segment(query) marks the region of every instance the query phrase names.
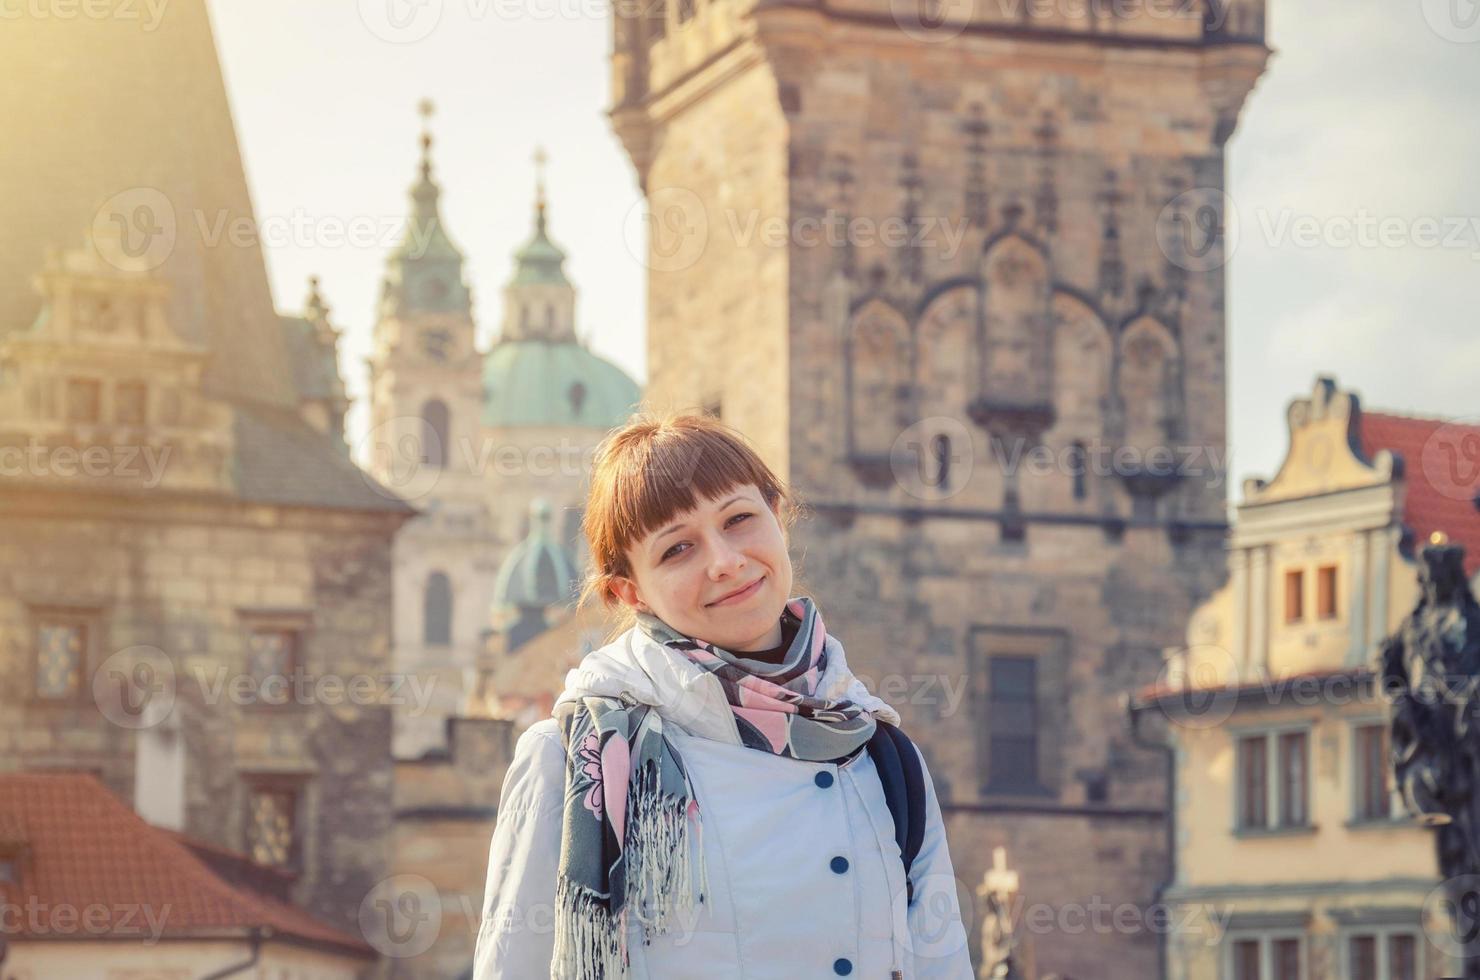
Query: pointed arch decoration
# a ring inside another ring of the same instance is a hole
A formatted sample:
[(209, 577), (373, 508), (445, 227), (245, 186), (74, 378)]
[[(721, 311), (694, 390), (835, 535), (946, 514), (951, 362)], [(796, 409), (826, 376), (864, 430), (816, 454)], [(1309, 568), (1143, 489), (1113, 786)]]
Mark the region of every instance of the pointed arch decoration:
[(1178, 482), (1175, 467), (1166, 465), (1175, 459), (1183, 405), (1181, 353), (1175, 336), (1165, 323), (1144, 314), (1128, 323), (1120, 334), (1116, 350), (1114, 387), (1115, 401), (1113, 416), (1117, 446), (1128, 450), (1116, 467), (1135, 496), (1160, 496)]
[(983, 255), (980, 271), (983, 293), (981, 373), (978, 396), (971, 402), (970, 415), (999, 444), (1024, 441), (1035, 445), (1054, 421), (1051, 310), (1051, 273), (1044, 249), (1018, 232), (1007, 232), (988, 244)]
[(889, 479), (889, 454), (901, 429), (901, 420), (908, 414), (910, 349), (910, 335), (907, 319), (895, 307), (878, 297), (864, 302), (850, 318), (844, 344), (846, 441), (850, 463), (863, 481), (872, 486), (884, 485)]
[(1110, 402), (1114, 345), (1108, 326), (1098, 312), (1081, 298), (1059, 289), (1053, 296), (1051, 306), (1052, 376), (1056, 426), (1066, 436), (1086, 442), (1103, 440), (1106, 413)]

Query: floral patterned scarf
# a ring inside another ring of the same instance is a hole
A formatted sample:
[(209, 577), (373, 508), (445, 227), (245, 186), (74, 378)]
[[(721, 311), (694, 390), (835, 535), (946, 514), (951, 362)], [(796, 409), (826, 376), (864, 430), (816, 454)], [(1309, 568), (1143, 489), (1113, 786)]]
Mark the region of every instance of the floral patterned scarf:
[[(666, 733), (670, 725), (689, 733), (809, 762), (841, 760), (863, 747), (874, 733), (877, 717), (898, 725), (900, 717), (850, 673), (839, 642), (828, 635), (811, 597), (788, 599), (781, 617), (797, 630), (780, 664), (763, 663), (683, 635), (650, 613), (638, 613), (638, 624), (571, 670), (554, 708), (567, 748), (567, 772), (555, 911), (555, 944), (551, 976), (557, 980), (617, 980), (627, 975), (626, 936), (629, 910), (647, 930), (661, 935), (694, 910), (707, 888), (699, 804), (682, 761)], [(690, 858), (690, 829), (697, 835), (700, 864), (696, 881)]]

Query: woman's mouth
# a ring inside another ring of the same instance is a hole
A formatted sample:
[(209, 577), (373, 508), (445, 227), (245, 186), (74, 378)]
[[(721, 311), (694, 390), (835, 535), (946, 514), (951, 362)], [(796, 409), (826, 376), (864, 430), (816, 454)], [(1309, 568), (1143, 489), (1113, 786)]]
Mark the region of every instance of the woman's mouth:
[(708, 604), (712, 607), (732, 605), (744, 601), (756, 593), (766, 576), (762, 576), (738, 593)]

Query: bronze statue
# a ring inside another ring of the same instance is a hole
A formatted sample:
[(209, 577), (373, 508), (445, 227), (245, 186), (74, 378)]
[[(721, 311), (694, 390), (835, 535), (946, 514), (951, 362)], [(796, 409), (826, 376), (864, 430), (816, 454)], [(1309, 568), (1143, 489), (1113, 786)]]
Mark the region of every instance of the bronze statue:
[(1480, 608), (1469, 588), (1463, 566), (1464, 550), (1436, 534), (1435, 543), (1422, 547), (1419, 565), (1420, 600), (1398, 629), (1381, 643), (1379, 683), (1391, 704), (1391, 756), (1395, 780), (1410, 813), (1419, 821), (1435, 828), (1438, 865), (1450, 892), (1448, 905), (1455, 942), (1464, 948), (1465, 980), (1480, 980), (1480, 800), (1480, 624)]
[(982, 926), (982, 963), (979, 975), (983, 980), (1023, 980), (1023, 974), (1017, 961), (1016, 952), (1018, 941), (1012, 906), (1019, 887), (1019, 875), (1007, 867), (1005, 847), (997, 846), (993, 853), (993, 865), (985, 874), (976, 892), (987, 904)]

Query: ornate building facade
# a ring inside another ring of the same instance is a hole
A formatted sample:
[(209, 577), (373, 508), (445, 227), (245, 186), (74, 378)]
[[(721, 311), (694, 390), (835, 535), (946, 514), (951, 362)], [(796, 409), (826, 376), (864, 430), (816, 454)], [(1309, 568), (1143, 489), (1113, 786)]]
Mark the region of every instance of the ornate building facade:
[[(1098, 902), (1148, 908), (1167, 865), (1164, 759), (1124, 733), (1116, 698), (1157, 676), (1163, 648), (1180, 644), (1191, 611), (1223, 581), (1225, 409), (1223, 149), (1266, 62), (1262, 1), (1110, 11), (1084, 5), (958, 10), (873, 2), (838, 4), (704, 0), (658, 5), (614, 20), (612, 117), (650, 204), (648, 402), (658, 408), (704, 407), (745, 431), (812, 507), (795, 538), (801, 571), (859, 671), (887, 687), (926, 750), (941, 793), (964, 902), (999, 844), (1022, 873), (1023, 900), (1062, 912)], [(1158, 936), (1145, 929), (1029, 934), (1040, 971), (1115, 979), (1154, 975)]]
[[(205, 3), (174, 3), (152, 32), (115, 18), (16, 18), (0, 36), (0, 57), (27, 83), (3, 88), (0, 117), (8, 135), (0, 156), (0, 450), (0, 770), (11, 773), (87, 772), (149, 822), (230, 863), (251, 892), (270, 881), (273, 901), (308, 928), (314, 916), (358, 937), (355, 910), (390, 865), (392, 821), (391, 705), (382, 699), (390, 670), (391, 542), (413, 508), (350, 463), (342, 433), (346, 401), (337, 366), (337, 332), (315, 290), (301, 316), (280, 316), (273, 307), (262, 250), (253, 237), (210, 239), (203, 228), (255, 223)], [(3, 876), (8, 902), (44, 896), (55, 882), (23, 858)], [(2, 828), (10, 856), (55, 841), (21, 819)], [(208, 961), (177, 961), (193, 977), (245, 956), (245, 932)], [(280, 961), (282, 938), (267, 941), (264, 962)], [(355, 939), (355, 959), (374, 959), (374, 951)], [(193, 868), (181, 872), (216, 893)]]
[(1231, 579), (1193, 614), (1186, 640), (1160, 681), (1137, 694), (1131, 713), (1149, 737), (1165, 738), (1175, 757), (1175, 870), (1164, 893), (1179, 930), (1168, 936), (1167, 980), (1339, 980), (1416, 980), (1458, 975), (1454, 945), (1431, 831), (1409, 818), (1391, 777), (1389, 710), (1377, 677), (1380, 642), (1397, 628), (1419, 598), (1416, 547), (1437, 532), (1466, 547), (1466, 572), (1480, 585), (1480, 478), (1449, 467), (1448, 452), (1480, 437), (1480, 428), (1363, 409), (1357, 396), (1325, 377), (1288, 406), (1289, 451), (1274, 478), (1246, 480), (1230, 545)]

